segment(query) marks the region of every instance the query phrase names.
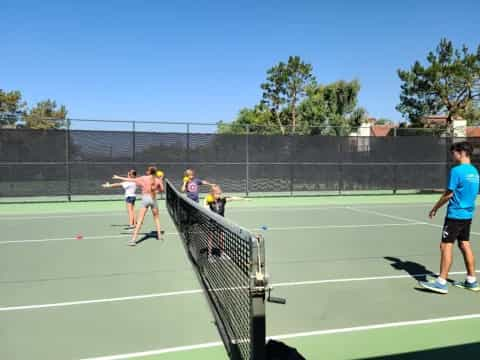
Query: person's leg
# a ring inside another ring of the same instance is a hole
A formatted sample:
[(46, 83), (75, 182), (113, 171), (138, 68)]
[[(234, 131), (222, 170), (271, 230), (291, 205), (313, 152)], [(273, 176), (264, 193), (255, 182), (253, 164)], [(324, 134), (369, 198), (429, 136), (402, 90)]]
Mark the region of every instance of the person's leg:
[(159, 211), (158, 206), (156, 207), (152, 207), (152, 212), (156, 228), (157, 232), (157, 239), (160, 240), (162, 239), (163, 232), (162, 232), (161, 228)]
[(127, 208), (129, 220), (129, 224), (130, 226), (134, 226), (135, 224), (134, 217), (134, 213), (133, 204), (131, 203), (127, 203)]
[(465, 240), (463, 241), (459, 241), (459, 247), (462, 253), (464, 260), (465, 266), (467, 271), (467, 275), (471, 277), (475, 277), (475, 260), (473, 252), (469, 241)]
[(137, 222), (131, 241), (130, 240), (129, 244), (132, 245), (136, 244), (136, 239), (143, 223), (145, 216), (146, 213), (148, 209), (146, 207), (142, 207), (139, 211)]
[(459, 232), (459, 228), (458, 224), (455, 220), (447, 219), (446, 218), (442, 233), (442, 239), (440, 245), (441, 256), (440, 265), (440, 273), (437, 279), (433, 282), (423, 281), (419, 282), (420, 286), (429, 290), (443, 294), (448, 294), (448, 287), (447, 282), (448, 276), (453, 260), (453, 243), (458, 238)]
[(440, 246), (441, 254), (440, 273), (439, 280), (445, 280), (445, 282), (448, 278), (448, 274), (450, 270), (452, 264), (453, 258), (453, 243), (451, 242), (441, 242)]

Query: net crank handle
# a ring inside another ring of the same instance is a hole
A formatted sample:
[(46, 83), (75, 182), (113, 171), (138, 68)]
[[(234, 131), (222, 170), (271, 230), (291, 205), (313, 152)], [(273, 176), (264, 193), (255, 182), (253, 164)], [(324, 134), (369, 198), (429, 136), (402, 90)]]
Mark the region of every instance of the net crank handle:
[(284, 298), (276, 297), (272, 297), (271, 295), (271, 291), (274, 289), (270, 287), (268, 290), (268, 294), (267, 301), (272, 303), (281, 304), (283, 305), (287, 303), (285, 302), (288, 301)]

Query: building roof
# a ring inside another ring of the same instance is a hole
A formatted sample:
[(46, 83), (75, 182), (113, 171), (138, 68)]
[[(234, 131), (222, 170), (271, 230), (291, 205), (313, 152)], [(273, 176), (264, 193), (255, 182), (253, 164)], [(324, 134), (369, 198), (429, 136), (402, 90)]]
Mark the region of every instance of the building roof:
[(392, 129), (396, 127), (395, 125), (391, 125), (387, 124), (388, 125), (373, 125), (371, 128), (371, 136), (378, 137), (383, 137), (388, 136), (391, 130)]

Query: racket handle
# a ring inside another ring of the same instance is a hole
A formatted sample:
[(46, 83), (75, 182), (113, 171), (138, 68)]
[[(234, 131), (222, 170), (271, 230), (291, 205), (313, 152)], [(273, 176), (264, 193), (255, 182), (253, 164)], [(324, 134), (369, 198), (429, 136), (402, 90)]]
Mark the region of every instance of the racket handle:
[(268, 302), (279, 304), (286, 304), (286, 299), (284, 298), (274, 297), (270, 296), (267, 298)]

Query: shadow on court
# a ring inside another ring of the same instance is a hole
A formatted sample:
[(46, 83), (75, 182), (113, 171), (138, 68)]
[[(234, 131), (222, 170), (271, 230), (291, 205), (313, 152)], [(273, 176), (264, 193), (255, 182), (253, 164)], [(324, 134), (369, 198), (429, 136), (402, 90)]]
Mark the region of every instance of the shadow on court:
[(396, 270), (403, 271), (407, 272), (411, 277), (417, 281), (427, 281), (427, 277), (430, 276), (436, 277), (437, 275), (423, 265), (418, 263), (406, 260), (402, 260), (396, 257), (386, 256), (385, 259), (391, 262), (391, 266)]
[(435, 349), (418, 351), (400, 354), (392, 355), (385, 355), (377, 357), (367, 358), (361, 358), (364, 360), (386, 359), (387, 360), (414, 360), (433, 359), (438, 360), (447, 359), (451, 360), (453, 355), (458, 358), (458, 356), (471, 356), (471, 359), (477, 358), (480, 353), (480, 341), (475, 343), (471, 343), (446, 347), (439, 348)]
[[(137, 245), (149, 239), (150, 239), (158, 240), (158, 232), (156, 231), (149, 231), (151, 232), (144, 233), (142, 237), (137, 240)], [(161, 232), (162, 236), (164, 235), (164, 231)]]

